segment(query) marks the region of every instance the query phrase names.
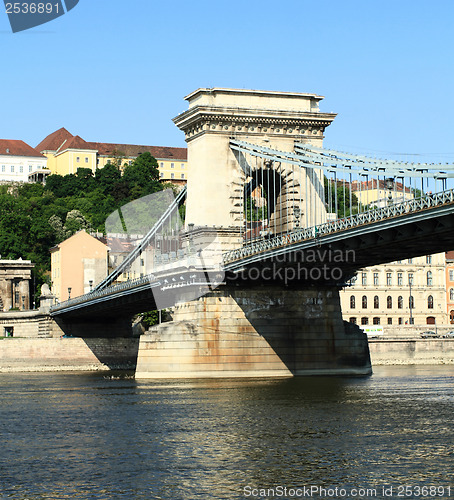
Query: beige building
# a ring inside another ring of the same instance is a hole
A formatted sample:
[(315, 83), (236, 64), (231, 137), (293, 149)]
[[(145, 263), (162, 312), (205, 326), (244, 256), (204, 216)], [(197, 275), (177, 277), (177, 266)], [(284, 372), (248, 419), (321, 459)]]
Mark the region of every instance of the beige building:
[(103, 168), (107, 163), (116, 161), (123, 168), (131, 163), (142, 153), (149, 152), (157, 161), (161, 180), (177, 184), (185, 184), (188, 176), (187, 148), (154, 146), (93, 142), (88, 142), (78, 136), (74, 136), (63, 127), (46, 137), (35, 149), (47, 158), (47, 164), (52, 173), (62, 175), (75, 174), (78, 168), (89, 168), (94, 172), (99, 168)]
[(8, 311), (12, 309), (26, 310), (30, 309), (30, 286), (31, 274), (34, 264), (27, 260), (17, 259), (19, 260), (0, 260), (0, 311)]
[(407, 324), (422, 325), (447, 324), (447, 316), (445, 270), (445, 253), (440, 253), (376, 266), (363, 269), (359, 272), (352, 286), (346, 288), (340, 293), (342, 309), (344, 320), (363, 326), (370, 325), (403, 325)]
[(81, 230), (72, 236), (51, 249), (51, 262), (52, 292), (59, 302), (87, 293), (107, 275), (107, 253), (108, 249), (105, 243)]

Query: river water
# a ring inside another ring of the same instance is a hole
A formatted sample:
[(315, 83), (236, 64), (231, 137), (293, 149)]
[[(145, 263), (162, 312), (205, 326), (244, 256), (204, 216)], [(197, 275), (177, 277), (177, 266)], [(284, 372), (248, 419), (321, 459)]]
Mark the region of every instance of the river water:
[(376, 367), (371, 378), (306, 378), (275, 380), (138, 381), (131, 378), (114, 378), (104, 373), (47, 373), (1, 374), (0, 466), (0, 499), (161, 499), (165, 500), (271, 498), (454, 498), (454, 366)]

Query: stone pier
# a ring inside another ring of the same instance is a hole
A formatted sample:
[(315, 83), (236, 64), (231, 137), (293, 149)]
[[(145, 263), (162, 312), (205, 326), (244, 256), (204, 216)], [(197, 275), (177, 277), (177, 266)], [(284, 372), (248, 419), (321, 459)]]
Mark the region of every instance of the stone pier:
[(298, 375), (369, 375), (371, 370), (367, 338), (360, 328), (342, 321), (337, 287), (329, 287), (298, 290), (275, 286), (240, 289), (230, 286), (222, 286), (215, 291), (197, 300), (177, 305), (174, 312), (173, 321), (159, 325), (140, 338), (136, 378), (278, 377), (286, 377)]

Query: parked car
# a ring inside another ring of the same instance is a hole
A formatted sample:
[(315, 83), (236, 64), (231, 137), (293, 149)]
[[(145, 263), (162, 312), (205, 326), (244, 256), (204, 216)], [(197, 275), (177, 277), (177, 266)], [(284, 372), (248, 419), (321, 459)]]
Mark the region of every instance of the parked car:
[(443, 335), (443, 338), (454, 338), (454, 330), (448, 332)]
[(439, 334), (433, 331), (425, 331), (420, 334), (422, 338), (439, 338)]

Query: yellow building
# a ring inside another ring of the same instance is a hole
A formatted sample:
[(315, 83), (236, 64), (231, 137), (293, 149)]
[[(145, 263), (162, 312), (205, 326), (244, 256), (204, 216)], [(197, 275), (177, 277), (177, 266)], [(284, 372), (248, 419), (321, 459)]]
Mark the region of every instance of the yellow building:
[(123, 144), (92, 142), (87, 142), (78, 136), (74, 136), (63, 127), (45, 138), (36, 148), (40, 152), (47, 157), (47, 166), (53, 174), (65, 175), (76, 173), (78, 168), (90, 168), (94, 173), (97, 168), (102, 168), (109, 162), (117, 162), (121, 168), (133, 162), (140, 154), (148, 152), (157, 160), (161, 180), (171, 182), (175, 184), (186, 184), (188, 173), (187, 148), (181, 148)]
[(64, 301), (68, 299), (88, 293), (94, 286), (107, 276), (107, 255), (108, 249), (106, 244), (82, 230), (72, 236), (51, 249), (51, 264), (52, 292), (58, 301)]
[(370, 179), (372, 180), (365, 182), (366, 181), (360, 182), (356, 181), (352, 182), (351, 187), (352, 193), (357, 197), (359, 202), (365, 206), (372, 204), (378, 208), (386, 207), (390, 203), (400, 203), (406, 200), (414, 198), (414, 194), (409, 186), (405, 186), (400, 182), (390, 179), (388, 185), (385, 180)]

